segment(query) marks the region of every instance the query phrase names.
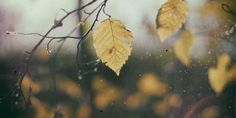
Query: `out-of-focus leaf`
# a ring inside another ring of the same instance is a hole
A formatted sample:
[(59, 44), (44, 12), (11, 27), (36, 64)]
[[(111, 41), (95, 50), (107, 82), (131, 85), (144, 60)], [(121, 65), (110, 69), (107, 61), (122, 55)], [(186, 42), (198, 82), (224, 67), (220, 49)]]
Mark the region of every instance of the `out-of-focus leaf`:
[(199, 118), (218, 118), (220, 114), (219, 108), (216, 106), (210, 106), (206, 108), (201, 112), (201, 113)]
[(25, 93), (27, 93), (30, 87), (31, 87), (32, 91), (32, 93), (36, 93), (35, 94), (40, 92), (42, 89), (42, 85), (40, 85), (40, 84), (33, 81), (29, 76), (25, 76), (22, 82), (22, 87)]
[(35, 110), (35, 114), (34, 118), (52, 118), (54, 116), (54, 112), (50, 110), (50, 109), (47, 104), (40, 101), (35, 97), (33, 95), (31, 98), (32, 107), (33, 106)]
[(174, 47), (174, 51), (177, 58), (185, 65), (189, 65), (190, 63), (190, 58), (191, 50), (193, 45), (194, 39), (194, 37), (191, 31), (187, 29), (185, 29), (181, 34), (179, 39), (175, 42)]
[(229, 7), (233, 7), (232, 8), (236, 6), (236, 5), (234, 5), (236, 2), (233, 0), (220, 0), (216, 1), (212, 0), (207, 1), (204, 5), (203, 3), (203, 5), (200, 9), (200, 13), (202, 16), (203, 17), (212, 17), (216, 18), (215, 21), (216, 19), (218, 23), (221, 24), (223, 23), (225, 26), (225, 23), (233, 22), (234, 21), (229, 19), (234, 17), (230, 14), (225, 11), (224, 10), (222, 6), (222, 3), (229, 5)]
[(81, 91), (80, 87), (74, 82), (68, 79), (61, 79), (57, 81), (57, 86), (59, 91), (60, 89), (60, 91), (65, 93), (71, 97), (76, 98), (80, 97)]
[(129, 95), (125, 101), (125, 104), (128, 108), (133, 109), (137, 108), (141, 106), (146, 102), (148, 97), (143, 94), (139, 92), (137, 93), (136, 93)]
[(151, 24), (149, 21), (144, 18), (144, 19), (142, 23), (147, 30), (148, 31), (146, 32), (152, 36), (157, 36), (158, 35), (156, 29), (155, 25)]
[(226, 84), (227, 84), (232, 80), (236, 78), (235, 74), (236, 72), (236, 68), (235, 66), (231, 68), (228, 69), (228, 67), (230, 63), (230, 59), (229, 55), (225, 54), (222, 55), (218, 57), (218, 62), (216, 68), (213, 68), (213, 67), (208, 70), (208, 76), (210, 84), (214, 91), (218, 94), (220, 94), (224, 88)]
[(36, 51), (36, 57), (41, 60), (43, 61), (47, 61), (49, 59), (49, 55), (47, 49), (45, 48), (46, 49), (41, 48), (40, 49)]
[(155, 113), (161, 116), (165, 116), (169, 109), (169, 105), (165, 102), (159, 101), (155, 103), (154, 104), (153, 109)]
[(140, 80), (139, 80), (137, 84), (138, 84), (138, 88), (141, 93), (142, 91), (142, 93), (147, 95), (162, 96), (168, 91), (168, 87), (167, 84), (166, 84), (159, 79), (160, 78), (155, 75), (150, 73), (151, 74), (146, 74), (142, 76)]
[(133, 38), (132, 33), (128, 30), (125, 27), (121, 21), (114, 19), (107, 19), (103, 21), (98, 25), (93, 34), (94, 45), (96, 52), (97, 56), (101, 59), (102, 63), (104, 63), (110, 68), (118, 75), (120, 74), (120, 71), (122, 67), (128, 59), (129, 55), (130, 56), (132, 48), (131, 47), (132, 42)]
[(188, 14), (188, 5), (186, 1), (187, 0), (169, 0), (164, 4), (162, 5), (158, 12), (156, 19), (157, 30), (160, 40), (163, 42), (174, 33), (177, 32), (185, 21), (186, 18)]
[(94, 101), (97, 108), (105, 108), (112, 102), (117, 101), (120, 97), (120, 90), (115, 86), (109, 83), (104, 79), (98, 76), (93, 79), (92, 84), (93, 89), (96, 93), (95, 94), (95, 101)]
[(177, 108), (181, 107), (182, 103), (182, 99), (179, 95), (175, 94), (170, 94), (172, 95), (167, 95), (169, 96), (165, 97), (165, 101), (169, 104), (170, 107)]
[(87, 104), (82, 104), (78, 110), (77, 111), (77, 118), (90, 118), (91, 110), (90, 106)]
[(160, 101), (158, 101), (154, 104), (153, 108), (154, 112), (158, 114), (159, 115), (163, 116), (166, 115), (171, 108), (177, 108), (181, 107), (182, 103), (182, 99), (179, 95), (175, 94), (171, 94), (166, 96), (165, 95), (164, 100)]

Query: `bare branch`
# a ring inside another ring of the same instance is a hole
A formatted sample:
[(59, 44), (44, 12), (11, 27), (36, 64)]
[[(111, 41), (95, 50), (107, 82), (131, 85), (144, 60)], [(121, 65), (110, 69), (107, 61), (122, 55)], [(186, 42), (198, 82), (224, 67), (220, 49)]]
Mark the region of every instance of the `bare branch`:
[[(91, 5), (97, 1), (98, 0), (94, 0), (90, 2), (81, 7), (71, 11), (67, 13), (60, 19), (55, 22), (53, 26), (43, 35), (36, 33), (32, 33), (35, 35), (41, 36), (41, 38), (38, 42), (32, 49), (29, 53), (25, 61), (26, 64), (19, 78), (19, 86), (20, 92), (22, 95), (24, 99), (25, 104), (28, 104), (24, 96), (24, 92), (23, 94), (21, 87), (22, 89), (22, 82), (29, 69), (29, 66), (31, 62), (33, 56), (36, 51), (42, 43), (46, 38), (50, 38), (50, 37), (47, 36), (52, 32), (50, 31), (52, 31), (57, 28), (61, 26), (63, 21), (69, 16), (74, 13), (83, 9)], [(68, 38), (68, 36), (64, 37), (57, 37), (58, 38)], [(51, 38), (55, 38), (55, 37), (51, 37)]]

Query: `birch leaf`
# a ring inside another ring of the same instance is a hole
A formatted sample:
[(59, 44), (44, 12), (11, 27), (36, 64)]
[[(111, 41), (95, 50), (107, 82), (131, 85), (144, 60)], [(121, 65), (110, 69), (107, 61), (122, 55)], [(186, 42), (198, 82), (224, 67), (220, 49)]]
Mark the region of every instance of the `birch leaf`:
[(104, 63), (110, 68), (118, 75), (120, 74), (120, 71), (122, 67), (128, 59), (129, 55), (130, 56), (132, 48), (131, 46), (133, 38), (132, 33), (127, 29), (125, 27), (122, 23), (121, 21), (114, 19), (107, 19), (103, 21), (98, 25), (93, 34), (93, 42), (96, 52), (97, 56), (101, 59), (102, 63)]
[(236, 77), (236, 66), (232, 66), (234, 67), (228, 69), (228, 67), (230, 63), (230, 59), (229, 55), (225, 54), (224, 54), (219, 57), (218, 58), (218, 62), (216, 68), (210, 68), (208, 71), (208, 76), (210, 84), (214, 91), (218, 94), (220, 94), (223, 90), (227, 83), (228, 84), (232, 79), (233, 81)]
[(193, 47), (194, 37), (191, 31), (187, 29), (185, 29), (181, 34), (179, 39), (175, 42), (174, 47), (174, 51), (176, 56), (181, 62), (182, 63), (185, 65), (189, 65), (190, 61), (190, 56), (192, 48)]
[(186, 1), (184, 0), (169, 0), (164, 4), (163, 4), (159, 10), (156, 18), (157, 32), (161, 41), (162, 42), (163, 42), (174, 33), (177, 32), (185, 21), (186, 18), (188, 14), (188, 5)]

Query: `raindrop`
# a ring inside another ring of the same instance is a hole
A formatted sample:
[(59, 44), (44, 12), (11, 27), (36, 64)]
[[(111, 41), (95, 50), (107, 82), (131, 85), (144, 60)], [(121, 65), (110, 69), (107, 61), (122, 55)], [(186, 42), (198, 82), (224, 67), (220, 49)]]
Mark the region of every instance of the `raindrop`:
[(97, 72), (98, 70), (98, 68), (94, 68), (94, 72)]
[(211, 51), (208, 51), (209, 56), (211, 53)]
[(201, 93), (196, 94), (199, 96), (201, 96)]
[(19, 96), (19, 92), (18, 94), (17, 92), (15, 96), (18, 97)]
[(18, 101), (15, 101), (15, 105), (18, 105)]
[(83, 22), (78, 22), (77, 26), (75, 27), (79, 27), (85, 23)]
[(230, 27), (232, 28), (229, 30), (229, 32), (231, 35), (234, 31), (234, 27)]
[(229, 31), (227, 31), (229, 30), (225, 31), (225, 35), (228, 35), (226, 36), (230, 35)]
[(79, 80), (82, 80), (83, 78), (80, 74), (78, 77)]
[(9, 31), (5, 31), (7, 32), (5, 33), (9, 35), (11, 33)]
[(48, 49), (47, 52), (48, 55), (51, 55), (52, 51), (53, 50)]
[(96, 62), (99, 63), (100, 61), (100, 59), (97, 59)]
[(143, 74), (138, 74), (139, 77), (143, 76), (141, 75)]

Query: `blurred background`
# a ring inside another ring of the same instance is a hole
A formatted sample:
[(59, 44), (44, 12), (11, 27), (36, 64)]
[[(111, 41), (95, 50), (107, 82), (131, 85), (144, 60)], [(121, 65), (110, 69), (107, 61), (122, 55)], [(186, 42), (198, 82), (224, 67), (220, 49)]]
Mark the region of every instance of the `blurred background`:
[[(90, 1), (86, 0), (0, 0), (0, 103), (0, 117), (5, 118), (236, 118), (236, 86), (235, 82), (236, 78), (236, 0), (187, 0), (189, 7), (189, 14), (183, 28), (178, 32), (174, 34), (165, 42), (161, 43), (155, 30), (156, 26), (155, 21), (158, 10), (167, 0), (151, 0), (147, 1), (143, 0), (108, 0), (106, 11), (114, 18), (121, 20), (129, 30), (133, 32), (134, 37), (133, 48), (131, 55), (118, 76), (110, 69), (101, 63), (96, 63), (97, 59), (91, 36), (80, 46), (79, 63), (87, 63), (77, 67), (76, 62), (77, 40), (71, 39), (66, 40), (59, 53), (55, 56), (62, 41), (52, 41), (49, 54), (47, 50), (47, 44), (48, 40), (43, 43), (37, 51), (30, 66), (29, 72), (24, 79), (22, 85), (23, 92), (26, 98), (30, 98), (30, 105), (25, 105), (18, 88), (14, 89), (19, 78), (19, 73), (25, 65), (24, 60), (26, 57), (25, 51), (30, 51), (33, 47), (41, 38), (34, 35), (18, 35), (14, 33), (9, 35), (5, 32), (30, 33), (38, 33), (42, 34), (46, 33), (53, 24), (55, 19), (59, 19), (65, 14), (60, 8), (70, 11)], [(83, 19), (87, 16), (82, 12), (71, 16), (63, 23), (63, 27), (56, 29), (49, 36), (63, 36), (68, 34), (78, 23), (79, 19)], [(192, 40), (191, 45), (178, 47), (177, 43), (181, 38), (182, 34), (186, 31), (192, 33), (186, 39)], [(86, 31), (93, 21), (96, 15), (92, 15), (80, 31), (72, 33), (72, 36), (79, 36), (81, 32)], [(103, 0), (99, 0), (96, 3), (86, 8), (85, 11), (91, 11)], [(178, 55), (178, 49), (182, 53), (189, 50), (189, 56)], [(102, 13), (99, 17), (99, 22), (108, 17)]]

